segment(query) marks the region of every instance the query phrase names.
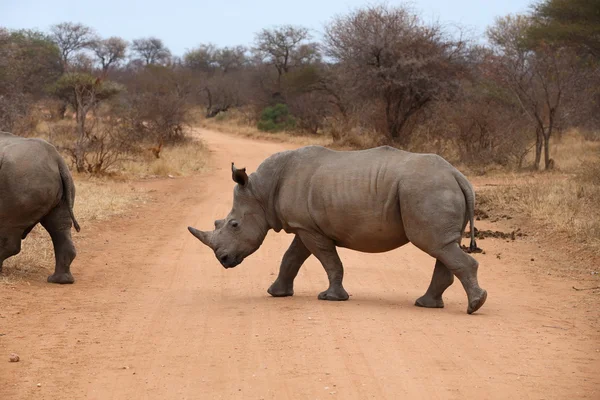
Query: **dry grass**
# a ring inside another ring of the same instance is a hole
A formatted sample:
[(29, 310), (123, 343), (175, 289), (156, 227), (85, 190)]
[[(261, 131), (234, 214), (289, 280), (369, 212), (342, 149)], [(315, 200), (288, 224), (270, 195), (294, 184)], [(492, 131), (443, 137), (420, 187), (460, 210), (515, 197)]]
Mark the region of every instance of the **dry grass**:
[(576, 131), (569, 131), (560, 138), (555, 139), (551, 142), (550, 151), (551, 158), (555, 160), (556, 169), (560, 171), (572, 173), (578, 173), (582, 171), (582, 166), (598, 160), (600, 153), (600, 141), (593, 141), (585, 140), (583, 136)]
[[(126, 212), (135, 205), (140, 205), (147, 201), (149, 197), (147, 193), (127, 184), (118, 184), (107, 179), (92, 179), (82, 176), (75, 175), (76, 187), (76, 200), (74, 210), (76, 217), (82, 228), (81, 233), (77, 233), (73, 230), (74, 239), (77, 240), (77, 236), (83, 236), (90, 225), (98, 221), (103, 221)], [(32, 280), (41, 280), (54, 271), (54, 253), (52, 243), (48, 234), (39, 224), (22, 243), (22, 250), (20, 254), (5, 261), (3, 272), (0, 276), (0, 284), (14, 284), (18, 282)]]
[(579, 179), (573, 179), (555, 174), (551, 174), (542, 178), (528, 178), (521, 180), (516, 184), (511, 184), (491, 190), (482, 191), (479, 195), (481, 201), (496, 208), (531, 217), (540, 224), (554, 230), (559, 230), (566, 233), (578, 243), (588, 245), (600, 251), (600, 185), (589, 185)]
[(185, 176), (203, 171), (206, 165), (208, 151), (204, 143), (198, 140), (190, 140), (185, 143), (169, 146), (163, 148), (158, 159), (148, 151), (142, 157), (122, 162), (119, 168), (119, 172), (127, 176), (148, 177)]
[[(141, 150), (131, 154), (124, 154), (121, 160), (107, 171), (113, 178), (122, 180), (139, 178), (177, 176), (187, 176), (191, 174), (202, 172), (206, 164), (208, 151), (203, 141), (195, 137), (187, 137), (184, 142), (171, 145), (167, 144), (163, 147), (158, 159), (154, 156), (149, 148), (150, 144), (143, 144), (139, 146)], [(36, 129), (29, 136), (41, 138), (62, 146), (73, 140), (74, 122), (66, 119), (59, 121), (43, 121), (38, 124)], [(67, 153), (63, 152), (63, 156), (68, 163), (72, 160)]]
[(556, 161), (558, 170), (550, 172), (535, 172), (497, 176), (493, 179), (501, 185), (487, 188), (478, 193), (479, 202), (488, 207), (517, 216), (521, 215), (530, 218), (537, 231), (557, 233), (568, 239), (568, 247), (574, 250), (585, 250), (600, 255), (600, 147), (598, 143), (587, 141), (573, 133), (553, 146), (551, 155)]
[(322, 135), (309, 135), (299, 132), (294, 131), (290, 132), (285, 131), (281, 132), (264, 132), (257, 129), (255, 125), (251, 124), (247, 117), (241, 111), (233, 110), (218, 115), (217, 117), (208, 119), (203, 116), (200, 111), (196, 112), (195, 120), (198, 126), (215, 131), (236, 135), (252, 139), (272, 141), (282, 143), (289, 143), (299, 145), (315, 145), (332, 146), (333, 142), (330, 137)]

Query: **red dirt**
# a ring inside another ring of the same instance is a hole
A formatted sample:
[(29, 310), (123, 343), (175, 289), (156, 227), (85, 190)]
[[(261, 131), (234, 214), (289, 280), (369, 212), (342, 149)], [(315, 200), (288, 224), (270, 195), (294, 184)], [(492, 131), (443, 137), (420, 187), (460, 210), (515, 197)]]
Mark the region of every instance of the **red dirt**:
[[(231, 207), (232, 191), (230, 161), (252, 172), (267, 155), (291, 146), (250, 140), (202, 130), (202, 135), (212, 150), (212, 170), (198, 177), (136, 183), (156, 190), (155, 201), (125, 217), (85, 228), (85, 239), (74, 233), (79, 255), (72, 267), (77, 283), (66, 287), (39, 282), (0, 287), (0, 399), (200, 399), (496, 399), (519, 398), (552, 399), (600, 399), (600, 314), (597, 295), (589, 291), (573, 291), (572, 286), (598, 285), (590, 278), (583, 282), (547, 274), (543, 266), (561, 261), (560, 255), (539, 247), (530, 236), (510, 242), (492, 238), (478, 243), (487, 253), (474, 255), (480, 262), (480, 285), (489, 292), (487, 303), (474, 315), (466, 315), (466, 296), (458, 280), (445, 294), (446, 309), (424, 309), (413, 306), (414, 300), (425, 292), (433, 270), (434, 260), (411, 245), (386, 253), (376, 255), (340, 250), (346, 268), (345, 287), (353, 295), (349, 302), (322, 302), (315, 297), (327, 284), (325, 272), (313, 256), (306, 262), (296, 281), (294, 298), (272, 298), (265, 292), (275, 277), (282, 256), (292, 239), (291, 235), (270, 233), (262, 247), (239, 267), (224, 271), (211, 252), (188, 233), (187, 225), (211, 229), (213, 220), (225, 216)], [(478, 229), (502, 229), (501, 225), (478, 220)], [(14, 352), (20, 355), (20, 363), (9, 363), (9, 355)]]

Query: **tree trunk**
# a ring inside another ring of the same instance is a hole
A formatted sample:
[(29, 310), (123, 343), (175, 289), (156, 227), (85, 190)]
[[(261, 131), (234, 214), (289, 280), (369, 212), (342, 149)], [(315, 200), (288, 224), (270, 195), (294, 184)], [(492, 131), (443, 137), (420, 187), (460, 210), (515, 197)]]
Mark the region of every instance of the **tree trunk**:
[(548, 127), (546, 131), (542, 131), (544, 138), (544, 153), (545, 169), (548, 170), (553, 168), (554, 164), (553, 160), (549, 156), (549, 152), (550, 138), (553, 132), (554, 122), (555, 110), (551, 109), (549, 116), (549, 123)]
[(77, 111), (76, 117), (77, 123), (77, 127), (78, 139), (76, 143), (75, 156), (76, 160), (76, 168), (78, 173), (84, 172), (85, 168), (84, 157), (85, 159), (85, 137), (86, 139), (85, 130), (85, 113), (81, 109)]
[(400, 134), (397, 124), (393, 117), (392, 118), (388, 118), (388, 132), (390, 136), (393, 140), (397, 140), (399, 138)]
[(400, 134), (400, 130), (398, 125), (397, 116), (394, 110), (392, 97), (389, 93), (385, 93), (385, 112), (386, 118), (387, 132), (389, 136), (392, 140), (397, 140)]
[(59, 105), (58, 110), (58, 114), (57, 116), (59, 120), (61, 120), (65, 118), (66, 111), (68, 106), (68, 102), (64, 101)]
[(542, 139), (544, 138), (543, 134), (540, 130), (540, 128), (536, 128), (536, 144), (535, 149), (536, 151), (534, 165), (534, 169), (538, 170), (540, 165), (542, 150), (544, 140)]
[(544, 135), (544, 168), (548, 170), (548, 169), (552, 169), (554, 165), (554, 163), (550, 157), (550, 132), (548, 132), (548, 133)]
[(212, 95), (210, 89), (207, 87), (203, 88), (203, 89), (207, 94), (207, 99), (208, 103), (206, 109), (206, 117), (208, 118), (212, 110)]

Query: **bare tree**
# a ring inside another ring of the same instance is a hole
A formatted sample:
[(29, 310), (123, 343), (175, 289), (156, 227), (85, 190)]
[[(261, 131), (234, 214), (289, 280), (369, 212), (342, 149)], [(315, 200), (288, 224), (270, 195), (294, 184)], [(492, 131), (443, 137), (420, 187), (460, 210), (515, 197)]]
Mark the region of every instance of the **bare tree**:
[(202, 95), (202, 100), (206, 107), (206, 117), (211, 118), (233, 107), (241, 104), (240, 97), (246, 82), (243, 70), (247, 63), (246, 56), (246, 48), (242, 46), (219, 48), (212, 44), (202, 44), (194, 49), (187, 51), (184, 56), (184, 64), (189, 70), (193, 71), (199, 85), (198, 93)]
[(242, 99), (246, 89), (247, 81), (243, 73), (236, 71), (230, 71), (228, 74), (222, 71), (218, 71), (207, 79), (205, 79), (201, 90), (205, 93), (206, 117), (211, 118), (222, 112), (228, 111), (230, 108), (237, 107), (243, 104)]
[(257, 34), (255, 40), (255, 46), (254, 50), (259, 57), (276, 68), (278, 75), (278, 85), (280, 85), (282, 75), (288, 73), (291, 68), (302, 64), (310, 60), (318, 58), (318, 45), (315, 43), (307, 43), (311, 37), (308, 32), (308, 29), (301, 27), (295, 27), (290, 25), (286, 25), (272, 29), (264, 29)]
[(44, 96), (46, 86), (55, 81), (60, 75), (62, 70), (59, 49), (51, 39), (43, 33), (35, 30), (15, 30), (11, 31), (0, 28), (0, 130), (12, 131), (17, 134), (26, 134), (33, 127), (28, 122), (36, 122), (28, 118), (34, 101)]
[(527, 31), (534, 22), (531, 18), (521, 15), (509, 16), (497, 19), (495, 25), (487, 29), (487, 34), (493, 46), (494, 58), (489, 63), (490, 67), (511, 91), (536, 127), (536, 155), (534, 164), (535, 169), (539, 168), (542, 152), (544, 153), (545, 169), (551, 169), (553, 164), (549, 152), (549, 143), (560, 119), (560, 113), (565, 93), (577, 77), (578, 71), (576, 58), (571, 55), (569, 50), (542, 43), (536, 43), (534, 48), (525, 40)]
[(126, 58), (126, 50), (128, 45), (126, 41), (118, 37), (111, 37), (103, 40), (98, 40), (93, 43), (91, 47), (102, 68), (102, 73), (104, 77), (108, 74), (110, 67), (118, 64)]
[(171, 57), (171, 52), (164, 44), (162, 40), (154, 37), (149, 37), (147, 38), (142, 38), (133, 40), (132, 51), (137, 54), (139, 58), (143, 61), (145, 65), (160, 64), (166, 64)]
[[(407, 127), (411, 118), (423, 110), (430, 102), (448, 95), (456, 87), (456, 78), (462, 72), (465, 41), (449, 38), (442, 30), (440, 26), (424, 26), (418, 16), (403, 7), (376, 6), (363, 8), (346, 16), (335, 18), (326, 29), (325, 40), (327, 54), (339, 63), (339, 73), (343, 74), (345, 82), (352, 90), (359, 101), (368, 101), (374, 109), (374, 119), (375, 127), (393, 139), (407, 143), (411, 132)], [(380, 120), (385, 120), (384, 126), (376, 126)]]
[(50, 29), (52, 38), (59, 48), (61, 54), (63, 65), (63, 69), (67, 71), (72, 57), (79, 51), (88, 47), (96, 40), (96, 36), (95, 31), (91, 28), (79, 23), (64, 22), (52, 26)]
[(194, 49), (187, 51), (184, 55), (184, 65), (191, 70), (205, 72), (213, 72), (217, 67), (218, 48), (212, 44), (202, 44)]
[(77, 53), (71, 58), (69, 67), (71, 72), (80, 72), (89, 73), (89, 74), (93, 73), (94, 65), (94, 60), (90, 54), (82, 53)]
[(182, 69), (159, 66), (152, 66), (135, 73), (127, 84), (126, 104), (120, 110), (123, 119), (128, 121), (143, 138), (152, 140), (157, 143), (162, 140), (165, 144), (184, 139), (183, 130), (190, 116), (191, 99), (197, 87), (195, 80), (190, 71)]
[(217, 51), (214, 57), (214, 61), (218, 64), (219, 68), (225, 73), (243, 68), (247, 63), (247, 59), (246, 55), (247, 49), (243, 46), (237, 46), (233, 47), (225, 47)]
[(55, 83), (51, 89), (52, 93), (60, 99), (70, 104), (76, 112), (77, 130), (77, 140), (75, 146), (72, 152), (78, 172), (84, 172), (85, 156), (88, 147), (92, 141), (86, 126), (87, 113), (101, 101), (111, 98), (121, 91), (121, 86), (112, 82), (103, 80), (86, 73), (76, 72), (74, 73), (66, 73)]

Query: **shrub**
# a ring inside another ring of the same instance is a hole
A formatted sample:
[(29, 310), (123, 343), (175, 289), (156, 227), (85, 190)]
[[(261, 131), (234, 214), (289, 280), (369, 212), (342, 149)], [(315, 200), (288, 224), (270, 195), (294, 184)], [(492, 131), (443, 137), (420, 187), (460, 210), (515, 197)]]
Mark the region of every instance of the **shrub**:
[(296, 126), (296, 122), (292, 115), (289, 112), (287, 105), (279, 103), (273, 106), (265, 108), (261, 114), (260, 120), (258, 122), (257, 126), (259, 130), (270, 132), (274, 132), (292, 129)]
[(129, 124), (135, 128), (143, 138), (157, 142), (162, 139), (166, 143), (181, 142), (184, 138), (183, 127), (189, 123), (191, 107), (190, 100), (194, 91), (194, 81), (190, 79), (188, 75), (179, 71), (164, 67), (156, 66), (148, 66), (129, 81), (127, 94), (115, 108), (120, 113), (119, 117), (127, 120)]

